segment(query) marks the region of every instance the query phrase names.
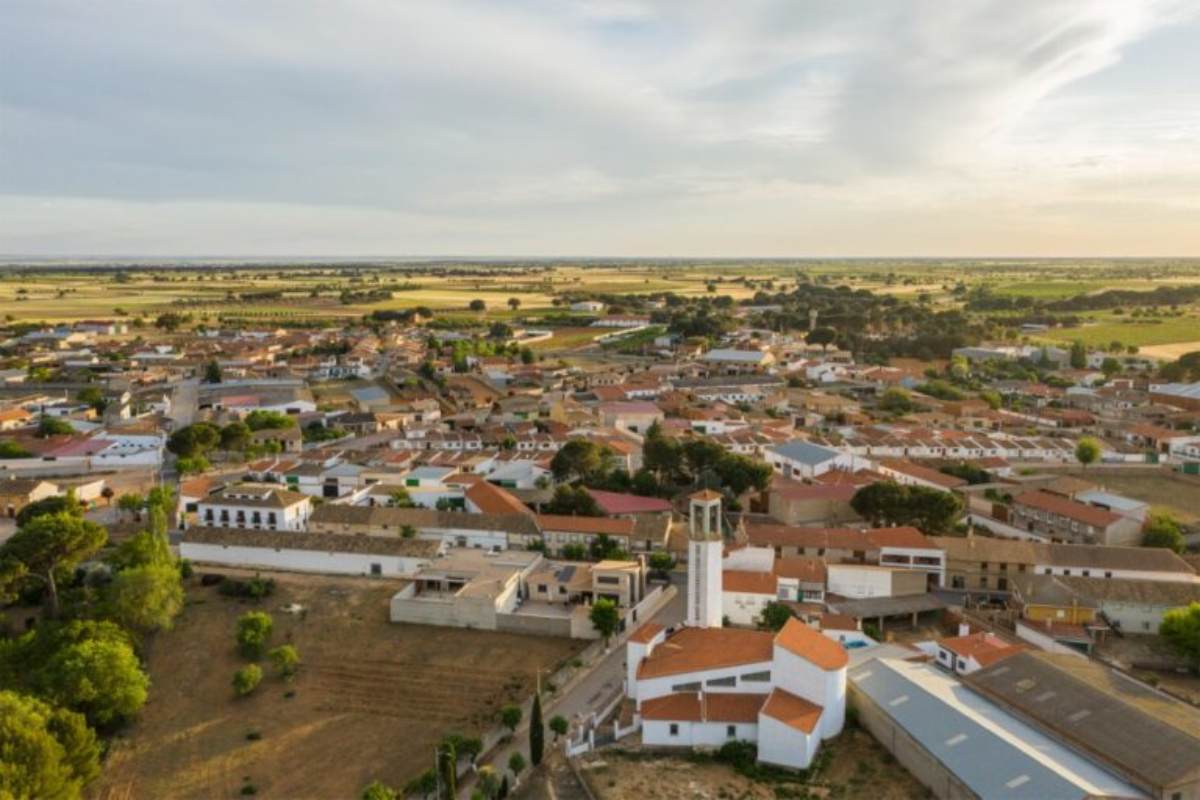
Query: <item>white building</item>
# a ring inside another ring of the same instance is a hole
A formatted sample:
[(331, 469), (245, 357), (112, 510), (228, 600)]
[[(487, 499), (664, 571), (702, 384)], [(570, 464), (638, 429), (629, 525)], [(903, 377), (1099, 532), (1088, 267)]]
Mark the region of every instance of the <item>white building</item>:
[(312, 509), (311, 499), (306, 495), (263, 484), (239, 484), (200, 500), (197, 506), (198, 519), (201, 525), (212, 527), (227, 527), (249, 529), (299, 531), (304, 530)]

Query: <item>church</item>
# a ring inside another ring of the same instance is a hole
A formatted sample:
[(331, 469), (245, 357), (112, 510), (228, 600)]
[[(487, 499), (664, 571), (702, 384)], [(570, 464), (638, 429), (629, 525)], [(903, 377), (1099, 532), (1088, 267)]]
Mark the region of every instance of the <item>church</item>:
[(725, 546), (720, 494), (703, 490), (690, 498), (686, 624), (673, 632), (648, 622), (627, 640), (627, 694), (636, 704), (646, 746), (717, 747), (732, 740), (756, 743), (760, 762), (798, 769), (809, 767), (823, 740), (839, 735), (844, 724), (848, 654), (839, 643), (793, 618), (778, 632), (722, 627), (722, 567)]

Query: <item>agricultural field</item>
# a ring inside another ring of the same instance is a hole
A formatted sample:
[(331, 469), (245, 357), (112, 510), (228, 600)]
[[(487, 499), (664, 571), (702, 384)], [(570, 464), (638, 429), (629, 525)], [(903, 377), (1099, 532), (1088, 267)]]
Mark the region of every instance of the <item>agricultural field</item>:
[(1070, 468), (1061, 470), (1048, 467), (1047, 471), (1060, 472), (1101, 485), (1104, 489), (1148, 503), (1155, 510), (1169, 512), (1182, 522), (1190, 524), (1200, 521), (1200, 478), (1182, 474), (1163, 468), (1142, 468), (1094, 467), (1088, 469)]
[[(189, 604), (172, 631), (159, 636), (148, 648), (152, 693), (138, 720), (114, 740), (102, 776), (90, 794), (98, 800), (130, 800), (147, 797), (231, 799), (252, 785), (259, 796), (299, 798), (353, 797), (373, 778), (401, 786), (431, 761), (436, 742), (447, 732), (473, 733), (490, 726), (500, 705), (529, 695), (538, 669), (554, 668), (578, 652), (577, 641), (450, 628), (391, 624), (387, 618), (388, 600), (400, 584), (396, 581), (275, 574), (277, 592), (259, 606), (244, 604), (194, 582), (188, 587)], [(269, 673), (250, 697), (235, 699), (230, 683), (233, 672), (245, 663), (233, 646), (237, 615), (256, 607), (274, 616), (273, 644), (293, 643), (303, 659), (299, 676), (290, 685)], [(294, 602), (305, 609), (301, 615), (280, 610)]]
[(1132, 345), (1140, 348), (1179, 345), (1194, 349), (1191, 345), (1200, 340), (1200, 310), (1191, 309), (1178, 316), (1133, 317), (1128, 315), (1098, 314), (1089, 315), (1089, 321), (1079, 326), (1052, 329), (1042, 334), (1045, 338), (1058, 342), (1083, 341), (1087, 346), (1106, 347), (1112, 342), (1118, 341), (1127, 346)]

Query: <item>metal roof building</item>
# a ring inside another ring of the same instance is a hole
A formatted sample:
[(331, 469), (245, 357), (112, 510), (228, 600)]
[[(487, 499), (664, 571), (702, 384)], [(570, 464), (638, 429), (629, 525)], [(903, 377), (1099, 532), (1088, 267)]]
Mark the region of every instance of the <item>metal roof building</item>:
[(973, 690), (1033, 722), (1057, 738), (1103, 762), (1110, 769), (1157, 797), (1189, 799), (1200, 795), (1200, 711), (1100, 663), (1068, 655), (1026, 651), (966, 677), (966, 682)]
[(927, 663), (875, 658), (854, 666), (848, 674), (851, 699), (861, 722), (901, 763), (939, 797), (965, 797), (1041, 800), (1071, 800), (1089, 798), (1144, 798), (1148, 795), (967, 688), (952, 676)]

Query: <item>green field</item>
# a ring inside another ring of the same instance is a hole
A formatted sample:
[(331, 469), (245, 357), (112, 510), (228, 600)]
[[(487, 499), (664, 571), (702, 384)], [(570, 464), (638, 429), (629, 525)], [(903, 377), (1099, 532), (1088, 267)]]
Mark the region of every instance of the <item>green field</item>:
[(1140, 347), (1172, 344), (1200, 340), (1200, 318), (1194, 311), (1179, 317), (1136, 318), (1111, 315), (1095, 315), (1095, 321), (1078, 326), (1051, 330), (1042, 335), (1046, 338), (1060, 342), (1082, 341), (1089, 346), (1106, 346), (1115, 341)]

